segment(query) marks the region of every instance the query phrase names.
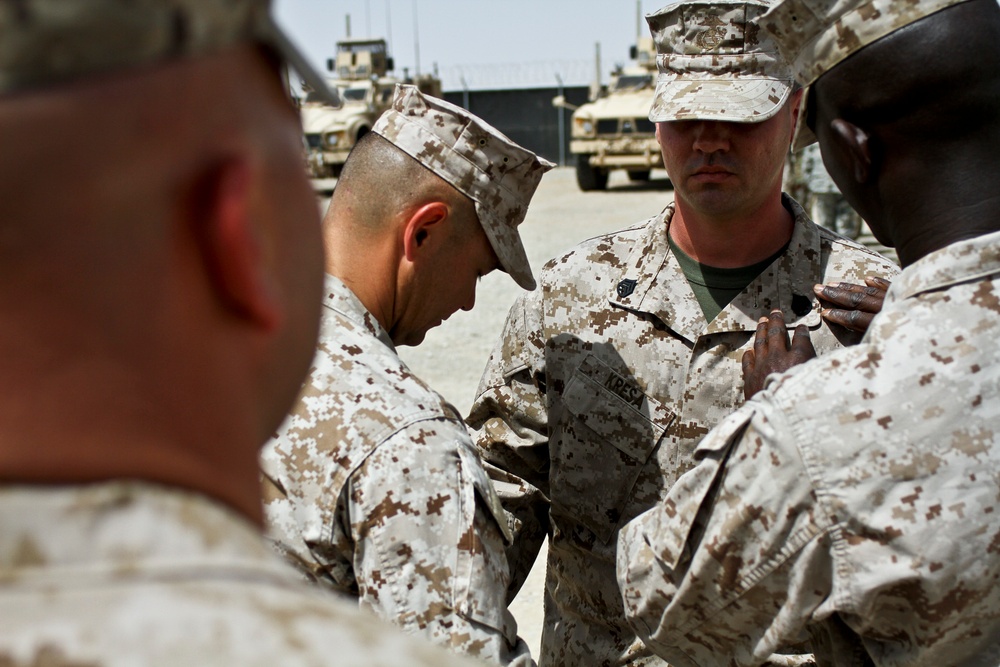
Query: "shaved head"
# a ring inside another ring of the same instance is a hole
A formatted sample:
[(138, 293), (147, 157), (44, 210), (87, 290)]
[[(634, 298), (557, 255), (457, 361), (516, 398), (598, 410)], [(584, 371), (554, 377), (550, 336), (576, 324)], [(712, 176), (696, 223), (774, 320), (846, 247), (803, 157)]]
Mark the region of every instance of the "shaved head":
[[(330, 215), (345, 208), (351, 212), (350, 222), (355, 232), (362, 234), (379, 233), (385, 230), (400, 213), (432, 199), (443, 200), (460, 210), (462, 218), (475, 217), (474, 202), (389, 141), (375, 133), (368, 133), (358, 141), (344, 167), (330, 203)], [(340, 216), (343, 221), (349, 216)]]

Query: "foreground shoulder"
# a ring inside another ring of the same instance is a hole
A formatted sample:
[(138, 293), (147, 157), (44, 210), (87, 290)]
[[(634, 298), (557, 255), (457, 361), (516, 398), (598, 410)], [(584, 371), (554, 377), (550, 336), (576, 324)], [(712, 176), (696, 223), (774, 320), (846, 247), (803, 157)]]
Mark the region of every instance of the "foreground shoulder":
[(852, 267), (858, 271), (891, 279), (900, 273), (900, 269), (891, 259), (860, 243), (851, 239), (840, 235), (823, 227), (817, 226), (820, 234), (821, 243), (825, 254), (829, 254), (831, 267), (835, 270), (839, 269), (843, 272), (849, 272)]

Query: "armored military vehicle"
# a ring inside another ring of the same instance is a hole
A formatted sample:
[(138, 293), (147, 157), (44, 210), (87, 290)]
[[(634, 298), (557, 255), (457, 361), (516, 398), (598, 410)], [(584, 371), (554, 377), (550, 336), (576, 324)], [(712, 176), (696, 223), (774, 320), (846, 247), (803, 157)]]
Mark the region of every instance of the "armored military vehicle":
[(651, 37), (639, 38), (630, 55), (635, 64), (625, 67), (618, 67), (611, 74), (611, 81), (606, 89), (599, 89), (591, 101), (575, 109), (572, 115), (570, 150), (576, 157), (576, 172), (578, 185), (582, 191), (602, 190), (607, 187), (609, 173), (616, 169), (626, 170), (631, 181), (643, 181), (649, 179), (651, 169), (663, 167), (660, 148), (655, 138), (655, 125), (647, 118), (654, 97), (656, 73), (655, 48)]
[(428, 94), (441, 97), (441, 82), (437, 77), (429, 75), (399, 78), (390, 74), (395, 68), (384, 39), (347, 39), (337, 42), (336, 57), (327, 61), (327, 68), (333, 73), (330, 84), (338, 89), (343, 105), (337, 110), (324, 104), (307, 91), (300, 108), (306, 144), (309, 170), (313, 178), (328, 178), (338, 176), (348, 154), (359, 138), (369, 131), (378, 117), (390, 104), (396, 82), (412, 83)]

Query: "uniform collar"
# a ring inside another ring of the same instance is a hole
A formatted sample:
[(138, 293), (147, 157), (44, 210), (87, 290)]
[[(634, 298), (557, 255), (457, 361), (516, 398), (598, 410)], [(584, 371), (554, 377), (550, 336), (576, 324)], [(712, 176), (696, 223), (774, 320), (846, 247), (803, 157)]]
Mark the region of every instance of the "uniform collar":
[(735, 331), (754, 331), (760, 318), (775, 308), (780, 308), (790, 328), (802, 323), (812, 327), (820, 324), (820, 306), (813, 292), (813, 286), (822, 281), (823, 273), (820, 231), (796, 201), (782, 194), (783, 205), (794, 214), (794, 226), (788, 249), (767, 268), (710, 323), (706, 322), (703, 312), (677, 260), (669, 249), (667, 233), (674, 209), (672, 204), (646, 226), (645, 233), (630, 255), (609, 296), (612, 305), (655, 316), (671, 329), (693, 343), (702, 335)]
[(349, 287), (339, 279), (326, 273), (325, 280), (324, 307), (337, 313), (363, 327), (394, 352), (396, 351), (391, 338), (378, 321), (365, 307)]
[(927, 255), (906, 268), (893, 282), (886, 297), (885, 305), (930, 291), (946, 288), (959, 283), (971, 281), (1000, 273), (1000, 231), (954, 243)]

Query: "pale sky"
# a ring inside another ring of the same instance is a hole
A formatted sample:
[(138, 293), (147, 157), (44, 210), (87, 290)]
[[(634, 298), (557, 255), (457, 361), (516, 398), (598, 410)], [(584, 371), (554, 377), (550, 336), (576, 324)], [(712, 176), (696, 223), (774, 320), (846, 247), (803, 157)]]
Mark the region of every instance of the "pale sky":
[(334, 54), (336, 41), (346, 37), (346, 15), (350, 15), (351, 37), (383, 37), (389, 40), (398, 76), (406, 66), (412, 75), (416, 71), (418, 58), (415, 41), (419, 44), (419, 71), (431, 72), (436, 64), (446, 90), (461, 90), (463, 77), (469, 89), (555, 86), (558, 73), (567, 85), (588, 85), (595, 75), (595, 44), (600, 42), (602, 79), (605, 83), (614, 64), (628, 62), (629, 47), (634, 44), (638, 26), (644, 36), (649, 34), (644, 18), (637, 26), (637, 4), (641, 4), (643, 15), (654, 11), (673, 0), (552, 0), (275, 0), (275, 15), (313, 63), (324, 73), (326, 60)]

